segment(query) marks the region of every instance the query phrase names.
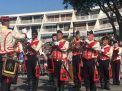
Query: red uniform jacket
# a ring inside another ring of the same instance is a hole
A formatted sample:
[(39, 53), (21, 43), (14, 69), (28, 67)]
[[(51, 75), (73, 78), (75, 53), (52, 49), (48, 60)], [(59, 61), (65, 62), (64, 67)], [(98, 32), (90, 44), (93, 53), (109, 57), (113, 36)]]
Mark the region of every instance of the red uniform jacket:
[(121, 59), (121, 48), (119, 47), (115, 47), (113, 48), (112, 61), (122, 60)]
[(101, 50), (102, 52), (100, 56), (100, 60), (107, 60), (111, 59), (112, 53), (112, 47), (109, 45), (104, 46)]
[(81, 49), (81, 48), (83, 41), (80, 39), (75, 41), (73, 47), (74, 45), (73, 49), (73, 53), (72, 51), (73, 55), (78, 55), (82, 54)]
[(67, 42), (67, 41), (63, 39), (57, 42), (57, 48), (54, 52), (53, 50), (53, 54), (52, 52), (53, 59), (58, 60), (63, 60), (63, 61), (67, 59), (67, 54), (68, 56), (67, 51), (69, 46), (69, 42)]
[(87, 46), (84, 52), (83, 53), (83, 57), (88, 60), (90, 60), (96, 58), (97, 58), (98, 55), (97, 50), (101, 49), (100, 48), (100, 46), (99, 42), (92, 40), (94, 41), (88, 41), (88, 45), (85, 46)]

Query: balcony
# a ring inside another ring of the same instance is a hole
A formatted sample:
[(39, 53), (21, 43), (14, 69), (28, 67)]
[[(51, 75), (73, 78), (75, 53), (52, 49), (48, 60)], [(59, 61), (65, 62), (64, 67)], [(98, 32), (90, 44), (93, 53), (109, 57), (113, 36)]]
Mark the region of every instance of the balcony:
[(72, 14), (65, 14), (61, 15), (61, 21), (71, 21), (72, 17)]
[(90, 17), (87, 16), (77, 16), (77, 20), (86, 20)]
[(24, 24), (28, 23), (32, 23), (32, 20), (21, 20), (21, 23)]
[(32, 16), (25, 16), (23, 17), (24, 16), (20, 17), (21, 22), (20, 20), (21, 24), (25, 24), (32, 23)]
[(96, 14), (88, 16), (91, 17), (88, 19), (97, 19), (98, 18), (98, 14)]
[(57, 28), (52, 28), (50, 29), (43, 29), (43, 32), (56, 32)]
[(77, 20), (88, 20), (97, 19), (98, 15), (99, 14), (93, 14), (95, 15), (91, 15), (81, 16), (76, 16)]
[(86, 30), (86, 29), (85, 25), (84, 27), (76, 27), (74, 28), (76, 32), (77, 31), (82, 31)]
[(59, 18), (48, 18), (47, 21), (50, 22), (59, 22)]
[(47, 22), (59, 22), (59, 15), (51, 15), (49, 16), (48, 14), (47, 18)]
[(71, 21), (72, 18), (70, 17), (63, 17), (62, 16), (61, 21)]
[(17, 22), (15, 21), (10, 21), (10, 24), (15, 24)]
[(33, 23), (41, 23), (42, 21), (42, 19), (34, 19)]
[(94, 28), (94, 26), (88, 26), (88, 30), (93, 30)]
[(111, 24), (107, 23), (109, 24), (102, 24), (100, 25), (100, 29), (112, 28), (110, 27), (112, 27)]

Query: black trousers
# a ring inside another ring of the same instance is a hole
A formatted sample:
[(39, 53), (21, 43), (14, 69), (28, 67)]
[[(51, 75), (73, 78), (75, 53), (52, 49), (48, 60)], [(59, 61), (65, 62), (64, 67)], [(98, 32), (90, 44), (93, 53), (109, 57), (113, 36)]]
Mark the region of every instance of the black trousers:
[(75, 86), (79, 88), (81, 87), (81, 82), (78, 76), (79, 70), (79, 66), (81, 59), (80, 55), (75, 55), (77, 56), (73, 56), (72, 59), (73, 72), (74, 82)]
[(101, 85), (102, 87), (103, 85), (106, 86), (107, 86), (107, 85), (109, 82), (109, 62), (111, 61), (107, 60), (102, 61), (104, 60), (99, 60), (99, 69), (100, 73), (99, 71), (100, 75), (100, 79)]
[(3, 91), (1, 90), (2, 82), (2, 70), (3, 64), (2, 59), (2, 55), (0, 55), (0, 91)]
[[(47, 62), (48, 68), (48, 70), (52, 70), (54, 65), (52, 62), (53, 60), (50, 58), (49, 57)], [(49, 80), (50, 82), (54, 82), (54, 72), (50, 72), (49, 75)]]
[[(61, 70), (61, 65), (62, 65), (62, 62), (61, 61), (54, 61), (54, 82), (55, 82), (55, 85), (57, 89), (60, 89), (58, 91), (64, 91), (64, 81), (62, 81), (60, 80), (60, 70)], [(57, 91), (57, 90), (56, 91)]]
[(117, 61), (112, 61), (112, 70), (113, 82), (115, 84), (120, 84), (119, 78), (120, 66), (120, 60), (115, 60)]
[(86, 91), (96, 91), (96, 86), (94, 80), (94, 74), (95, 66), (95, 62), (92, 58), (92, 60), (87, 60), (83, 58), (83, 67), (84, 81), (86, 89)]
[(2, 55), (0, 55), (0, 84), (2, 80), (2, 68), (3, 66)]
[(36, 55), (27, 55), (28, 58), (27, 63), (27, 75), (28, 79), (29, 91), (37, 91), (38, 83), (38, 78), (36, 78), (35, 73), (36, 75), (36, 71), (35, 68), (37, 63), (37, 59)]

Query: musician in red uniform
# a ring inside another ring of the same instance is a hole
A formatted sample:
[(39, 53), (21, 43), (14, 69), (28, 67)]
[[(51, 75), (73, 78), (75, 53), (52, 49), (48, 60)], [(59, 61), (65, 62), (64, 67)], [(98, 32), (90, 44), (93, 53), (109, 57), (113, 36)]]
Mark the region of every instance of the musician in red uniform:
[(30, 44), (28, 49), (27, 60), (27, 70), (28, 84), (29, 90), (27, 91), (37, 91), (38, 83), (38, 78), (36, 76), (36, 71), (37, 59), (38, 61), (37, 57), (37, 53), (43, 52), (42, 51), (42, 47), (41, 49), (42, 45), (41, 41), (37, 39), (37, 32), (32, 32), (32, 40)]
[(109, 81), (109, 71), (110, 61), (112, 54), (112, 48), (109, 44), (109, 38), (106, 36), (102, 38), (102, 46), (103, 44), (101, 51), (99, 63), (100, 77), (101, 88), (104, 89), (110, 90)]
[(51, 56), (55, 48), (54, 42), (55, 43), (57, 39), (57, 35), (56, 34), (52, 34), (52, 41), (50, 45), (51, 45), (51, 49), (50, 47), (49, 51), (47, 55), (48, 59), (47, 61), (48, 67), (49, 77), (49, 81), (52, 85), (54, 82), (54, 63)]
[(79, 91), (81, 86), (81, 82), (78, 76), (80, 63), (81, 63), (81, 58), (82, 60), (81, 55), (81, 49), (83, 42), (80, 37), (80, 32), (78, 31), (76, 31), (76, 36), (73, 41), (72, 44), (72, 54), (73, 54), (72, 58), (73, 72), (74, 81), (75, 87), (77, 90), (78, 91)]
[[(69, 46), (69, 42), (63, 39), (63, 35), (62, 31), (58, 30), (57, 33), (57, 42), (55, 42), (56, 48), (55, 46), (55, 51), (53, 51), (52, 55), (54, 63), (54, 77), (56, 88), (56, 90), (54, 91), (64, 91), (64, 84), (65, 80), (63, 79), (62, 78), (61, 70), (64, 63), (66, 63), (67, 59), (67, 51)], [(66, 77), (66, 74), (65, 75)]]
[(120, 71), (120, 66), (121, 56), (122, 50), (119, 46), (119, 45), (118, 41), (114, 41), (114, 44), (112, 58), (112, 69), (113, 83), (115, 85), (120, 85), (120, 73), (119, 75)]
[(95, 65), (95, 59), (96, 59), (98, 55), (97, 52), (100, 48), (100, 46), (99, 42), (95, 41), (94, 38), (93, 31), (89, 31), (91, 32), (88, 32), (88, 40), (86, 40), (86, 45), (84, 45), (85, 47), (83, 51), (83, 69), (84, 79), (86, 90), (87, 91), (96, 91), (96, 86), (94, 81), (94, 77)]
[[(16, 54), (14, 49), (15, 41), (18, 39), (24, 39), (26, 38), (26, 34), (25, 33), (27, 32), (23, 32), (22, 34), (16, 31), (17, 30), (12, 30), (8, 27), (10, 27), (9, 25), (9, 21), (12, 20), (8, 17), (2, 17), (1, 16), (0, 21), (2, 24), (0, 27), (0, 82), (1, 86), (0, 87), (0, 91), (10, 91), (11, 84), (12, 80), (12, 76), (11, 78), (9, 73), (7, 77), (7, 74), (6, 76), (2, 74), (2, 70), (5, 71), (3, 70), (4, 66), (3, 63), (7, 61), (11, 64), (11, 62), (14, 62), (15, 63), (14, 57), (16, 57)], [(13, 64), (12, 63), (11, 67), (15, 66)]]

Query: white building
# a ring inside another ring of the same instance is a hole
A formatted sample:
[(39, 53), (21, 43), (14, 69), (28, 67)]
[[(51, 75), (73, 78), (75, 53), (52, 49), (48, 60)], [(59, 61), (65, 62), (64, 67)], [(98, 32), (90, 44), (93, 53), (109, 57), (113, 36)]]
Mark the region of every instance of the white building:
[[(82, 36), (85, 36), (89, 30), (93, 30), (95, 34), (98, 34), (112, 32), (112, 28), (108, 21), (107, 17), (106, 16), (103, 12), (98, 9), (94, 9), (93, 11), (86, 15), (86, 14), (79, 15), (78, 16), (74, 10), (63, 10), (55, 11), (43, 12), (31, 13), (19, 14), (5, 15), (3, 16), (8, 16), (13, 18), (13, 19), (10, 23), (10, 25), (14, 27), (16, 29), (20, 31), (24, 28), (26, 28), (29, 32), (31, 35), (31, 32), (37, 30), (39, 33), (39, 38), (41, 39), (50, 38), (53, 33), (57, 33), (55, 32), (60, 29), (62, 30), (64, 34), (69, 36), (73, 34), (73, 28), (75, 32), (76, 31), (78, 30), (80, 31)], [(118, 27), (117, 23), (115, 18), (115, 25)], [(122, 11), (122, 9), (119, 10)]]

